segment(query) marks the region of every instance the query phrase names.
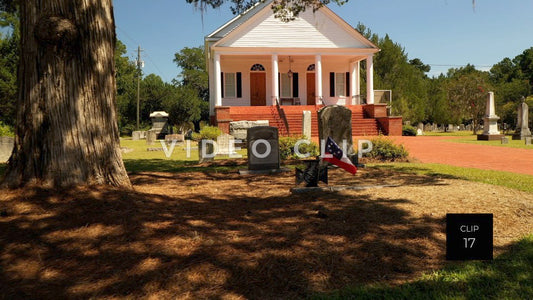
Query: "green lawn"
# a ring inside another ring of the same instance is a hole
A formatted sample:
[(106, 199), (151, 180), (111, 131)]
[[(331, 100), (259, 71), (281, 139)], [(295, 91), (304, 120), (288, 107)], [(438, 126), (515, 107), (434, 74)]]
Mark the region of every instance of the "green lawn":
[(368, 164), (369, 167), (392, 169), (403, 172), (422, 174), (433, 176), (447, 176), (455, 178), (485, 183), (507, 187), (528, 192), (533, 192), (533, 175), (518, 174), (509, 172), (489, 170), (483, 170), (472, 168), (467, 168), (438, 164), (408, 163), (387, 163), (385, 164)]
[[(213, 170), (222, 171), (235, 169), (238, 167), (227, 157), (216, 157), (215, 160), (230, 160), (222, 166), (212, 167), (201, 167), (195, 166), (198, 162), (198, 142), (190, 141), (190, 150), (188, 153), (186, 144), (177, 144), (171, 153), (168, 145), (167, 150), (172, 154), (168, 158), (164, 151), (148, 151), (147, 148), (161, 148), (162, 144), (158, 141), (153, 145), (148, 146), (144, 140), (134, 141), (130, 139), (121, 139), (121, 146), (134, 150), (128, 153), (123, 153), (123, 158), (127, 171), (135, 173), (145, 171), (170, 172), (201, 171), (206, 171)], [(244, 158), (246, 157), (246, 150), (239, 150), (236, 152)]]
[(533, 299), (533, 235), (530, 235), (512, 245), (508, 251), (491, 261), (451, 262), (444, 269), (423, 276), (415, 281), (395, 287), (373, 285), (347, 288), (330, 294), (317, 295), (314, 299)]
[(456, 131), (454, 132), (424, 132), (423, 135), (426, 136), (470, 136), (475, 137), (475, 135), (471, 132), (473, 131)]
[(467, 136), (455, 139), (448, 139), (443, 141), (455, 143), (462, 143), (482, 145), (486, 145), (515, 148), (528, 149), (533, 150), (533, 145), (525, 145), (525, 142), (521, 140), (512, 140), (512, 136), (508, 134), (509, 144), (502, 144), (500, 140), (490, 141), (478, 141), (476, 136), (471, 136)]

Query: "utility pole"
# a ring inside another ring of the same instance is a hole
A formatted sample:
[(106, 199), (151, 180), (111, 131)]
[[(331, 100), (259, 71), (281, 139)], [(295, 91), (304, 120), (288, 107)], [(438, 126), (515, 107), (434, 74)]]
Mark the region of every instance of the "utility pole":
[(136, 63), (137, 67), (138, 74), (137, 79), (137, 102), (136, 129), (137, 131), (140, 130), (140, 87), (141, 69), (144, 65), (144, 63), (141, 59), (141, 54), (142, 50), (140, 46), (138, 46), (138, 54)]

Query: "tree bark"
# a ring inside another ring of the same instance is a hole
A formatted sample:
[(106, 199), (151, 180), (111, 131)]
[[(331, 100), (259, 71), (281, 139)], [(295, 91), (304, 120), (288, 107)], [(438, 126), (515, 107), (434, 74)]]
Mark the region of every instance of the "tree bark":
[(31, 183), (44, 186), (59, 187), (78, 185), (106, 184), (121, 187), (131, 187), (121, 156), (115, 104), (115, 80), (114, 51), (116, 39), (112, 0), (33, 0), (20, 2), (21, 22), (21, 56), (19, 68), (19, 90), (15, 145), (3, 182), (3, 186), (18, 187)]

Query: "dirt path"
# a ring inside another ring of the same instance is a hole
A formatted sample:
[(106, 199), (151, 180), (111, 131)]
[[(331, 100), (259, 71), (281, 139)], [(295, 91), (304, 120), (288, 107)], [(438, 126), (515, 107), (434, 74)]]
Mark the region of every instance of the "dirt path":
[(458, 138), (456, 137), (445, 137), (425, 136), (409, 137), (404, 136), (400, 137), (393, 137), (394, 140), (403, 144), (408, 150), (411, 156), (423, 163), (438, 163), (456, 166), (476, 168), (480, 169), (505, 171), (524, 174), (533, 175), (533, 150), (503, 147), (456, 143), (451, 143), (444, 140)]

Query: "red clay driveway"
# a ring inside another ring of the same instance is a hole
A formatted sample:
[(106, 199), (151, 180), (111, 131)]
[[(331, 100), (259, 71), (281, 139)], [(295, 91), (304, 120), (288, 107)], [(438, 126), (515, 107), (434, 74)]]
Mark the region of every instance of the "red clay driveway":
[(458, 137), (439, 137), (429, 136), (403, 137), (391, 137), (396, 141), (402, 144), (408, 149), (410, 156), (415, 158), (422, 163), (435, 163), (489, 170), (496, 170), (533, 175), (533, 146), (529, 149), (522, 149), (505, 147), (459, 143), (444, 141), (446, 139), (452, 139)]

